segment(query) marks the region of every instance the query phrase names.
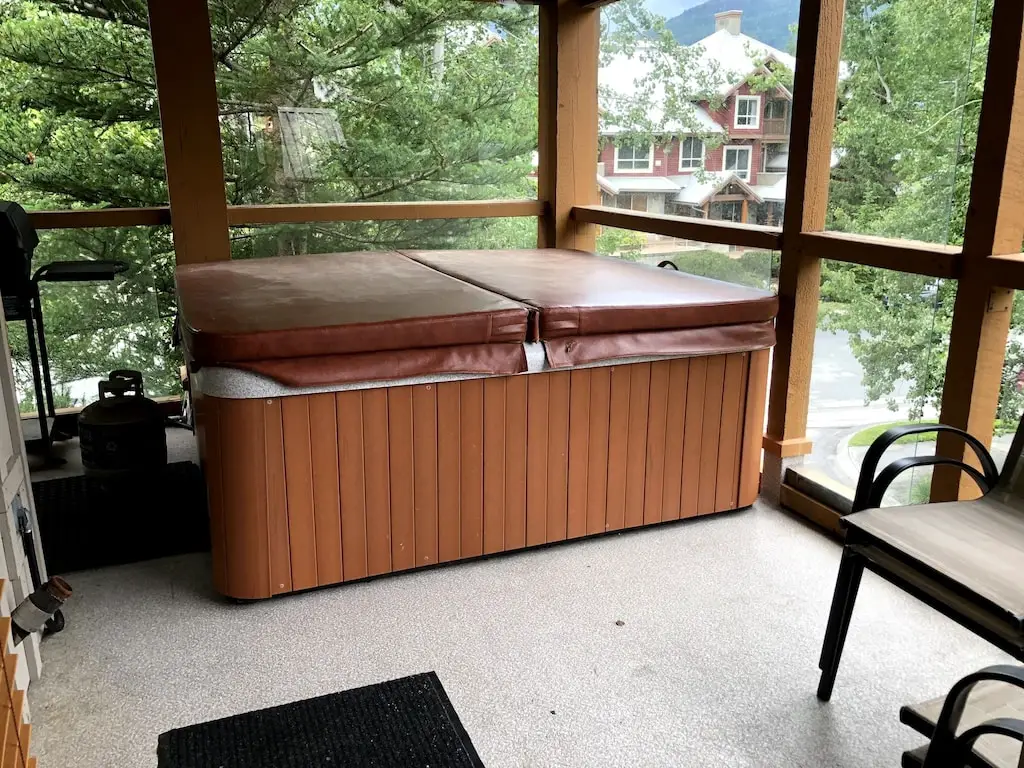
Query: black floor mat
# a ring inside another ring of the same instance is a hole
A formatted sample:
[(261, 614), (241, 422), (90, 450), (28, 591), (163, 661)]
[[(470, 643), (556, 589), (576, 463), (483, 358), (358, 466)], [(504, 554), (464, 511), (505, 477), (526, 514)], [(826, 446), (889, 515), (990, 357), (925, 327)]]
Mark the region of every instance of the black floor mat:
[(169, 731), (158, 737), (158, 768), (391, 768), (484, 768), (435, 673), (431, 672)]
[(210, 546), (205, 486), (200, 468), (191, 462), (176, 462), (156, 472), (100, 479), (80, 476), (41, 481), (32, 484), (43, 548), (48, 571), (55, 574), (208, 550)]

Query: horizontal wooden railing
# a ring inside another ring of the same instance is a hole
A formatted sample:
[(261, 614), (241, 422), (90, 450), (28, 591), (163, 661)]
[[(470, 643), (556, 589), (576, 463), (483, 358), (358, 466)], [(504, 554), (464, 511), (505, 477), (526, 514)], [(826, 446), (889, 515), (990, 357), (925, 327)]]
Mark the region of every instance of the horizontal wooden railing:
[[(510, 200), (434, 201), (415, 202), (283, 204), (228, 206), (228, 221), (231, 226), (289, 223), (347, 221), (524, 217), (542, 216), (546, 206), (541, 200)], [(113, 208), (59, 211), (34, 211), (29, 213), (32, 224), (38, 229), (64, 229), (171, 225), (170, 207), (143, 208)]]
[(69, 229), (102, 228), (167, 225), (171, 223), (170, 208), (166, 206), (142, 208), (113, 208), (55, 211), (29, 211), (30, 221), (36, 229)]
[[(227, 207), (230, 226), (249, 226), (290, 223), (348, 221), (528, 217), (544, 216), (547, 205), (543, 200), (496, 200), (245, 205)], [(824, 231), (798, 234), (801, 249), (821, 258), (939, 278), (961, 279), (964, 266), (960, 247), (865, 235)], [(595, 205), (574, 207), (571, 214), (576, 221), (709, 243), (780, 251), (783, 239), (780, 228), (649, 213)], [(165, 207), (119, 208), (30, 212), (30, 218), (36, 229), (76, 229), (171, 225), (170, 208)], [(994, 256), (972, 262), (969, 269), (984, 271), (988, 282), (1010, 288), (1024, 288), (1024, 253)]]
[(800, 233), (799, 240), (801, 249), (821, 258), (940, 278), (956, 278), (959, 274), (961, 248), (917, 241), (892, 239), (871, 236), (834, 232)]
[(675, 216), (632, 211), (604, 206), (579, 206), (572, 209), (572, 217), (577, 221), (618, 228), (704, 242), (776, 250), (781, 247), (781, 228)]
[(521, 217), (535, 217), (544, 214), (544, 203), (538, 200), (475, 200), (471, 201), (376, 202), (228, 206), (228, 221), (231, 226), (303, 222), (482, 218)]

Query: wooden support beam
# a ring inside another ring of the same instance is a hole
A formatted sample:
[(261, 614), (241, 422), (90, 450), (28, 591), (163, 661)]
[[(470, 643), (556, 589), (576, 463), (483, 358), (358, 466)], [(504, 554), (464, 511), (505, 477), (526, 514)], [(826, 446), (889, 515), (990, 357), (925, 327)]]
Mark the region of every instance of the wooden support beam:
[[(830, 166), (845, 4), (844, 0), (819, 0), (800, 3), (787, 190), (779, 284), (780, 307), (776, 325), (778, 342), (774, 352), (767, 436), (778, 445), (790, 445), (805, 438), (810, 392), (810, 379), (819, 300), (820, 260), (818, 250), (802, 248), (801, 233), (823, 232), (826, 219)], [(764, 474), (773, 473), (775, 485), (781, 482), (781, 456), (767, 455)]]
[(588, 222), (572, 219), (572, 207), (599, 203), (597, 180), (598, 127), (597, 77), (599, 60), (600, 12), (597, 8), (581, 6), (579, 0), (550, 0), (539, 7), (539, 27), (538, 184), (539, 198), (548, 205), (538, 230), (538, 242), (541, 247), (573, 248), (592, 251), (596, 246), (596, 227)]
[(521, 217), (537, 217), (543, 214), (545, 206), (540, 200), (485, 200), (481, 201), (437, 201), (415, 202), (294, 204), (233, 206), (227, 207), (227, 218), (229, 226), (242, 226), (291, 222), (320, 222), (343, 221)]
[[(1024, 240), (1024, 5), (1018, 0), (995, 0), (986, 76), (964, 238), (962, 272), (957, 291), (939, 421), (965, 430), (987, 445), (991, 443), (1012, 308), (1013, 290), (993, 286), (986, 280), (987, 258), (990, 254), (1019, 254)], [(934, 470), (931, 492), (933, 502), (977, 496), (975, 484), (949, 467)], [(964, 442), (947, 433), (938, 435), (937, 452), (958, 459), (965, 458)], [(973, 461), (973, 451), (966, 451), (966, 460)]]
[(574, 221), (705, 242), (725, 244), (770, 250), (778, 250), (781, 244), (781, 230), (777, 228), (729, 222), (633, 211), (597, 205), (574, 207), (571, 212)]
[(810, 232), (798, 234), (798, 249), (812, 256), (862, 265), (941, 278), (955, 278), (959, 276), (961, 247), (947, 246), (907, 240), (899, 240), (863, 235), (833, 232)]
[(989, 285), (1009, 288), (1024, 289), (1024, 253), (995, 255), (985, 259), (979, 270), (984, 272), (983, 278)]
[(168, 192), (173, 221), (173, 236), (178, 264), (230, 259), (230, 245), (227, 221), (227, 205), (222, 158), (219, 116), (209, 15), (206, 0), (148, 0), (152, 42), (165, 157)]
[(75, 229), (166, 225), (171, 223), (170, 207), (161, 207), (124, 209), (114, 208), (83, 210), (49, 211), (37, 211), (29, 212), (30, 221), (36, 229)]

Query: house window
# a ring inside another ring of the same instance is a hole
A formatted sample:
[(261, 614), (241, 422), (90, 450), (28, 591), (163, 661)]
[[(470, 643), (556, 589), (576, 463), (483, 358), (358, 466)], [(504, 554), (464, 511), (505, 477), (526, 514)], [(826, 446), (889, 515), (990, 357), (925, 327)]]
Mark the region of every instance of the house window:
[(652, 172), (653, 145), (638, 147), (629, 145), (615, 148), (614, 165), (616, 172), (629, 171), (647, 173)]
[(779, 99), (772, 99), (767, 102), (765, 110), (765, 119), (775, 119), (782, 120), (786, 118), (787, 112), (787, 101)]
[(750, 177), (751, 161), (751, 146), (727, 146), (724, 150), (724, 170), (733, 172), (740, 178), (748, 181)]
[(695, 137), (686, 137), (680, 141), (680, 157), (679, 170), (681, 171), (701, 168), (703, 166), (704, 152), (704, 146), (703, 141)]
[(738, 128), (757, 129), (760, 125), (760, 96), (736, 96), (735, 122), (734, 127)]
[(646, 212), (648, 207), (647, 194), (625, 193), (618, 195), (615, 199), (615, 207), (622, 209)]
[(785, 159), (780, 157), (786, 153), (786, 145), (783, 143), (763, 143), (761, 171), (765, 173), (782, 173), (786, 172), (786, 163)]

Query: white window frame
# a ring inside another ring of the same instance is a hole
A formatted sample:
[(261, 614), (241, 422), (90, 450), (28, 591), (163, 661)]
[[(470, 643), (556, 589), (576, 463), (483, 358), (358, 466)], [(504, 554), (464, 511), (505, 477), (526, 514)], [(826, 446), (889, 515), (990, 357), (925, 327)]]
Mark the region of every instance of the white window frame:
[[(614, 159), (613, 161), (615, 173), (622, 173), (652, 174), (654, 169), (654, 146), (653, 143), (649, 146), (648, 157), (649, 155), (649, 166), (647, 169), (627, 168), (620, 167), (620, 159), (619, 155), (620, 149), (617, 144), (614, 149)], [(636, 158), (630, 158), (626, 162), (634, 162)], [(638, 147), (631, 147), (635, 149)]]
[[(722, 168), (724, 172), (732, 172), (749, 184), (751, 180), (752, 166), (752, 151), (753, 147), (750, 145), (726, 145), (723, 149)], [(727, 168), (727, 155), (730, 150), (745, 152), (747, 156), (746, 171), (746, 177), (740, 175), (740, 169), (731, 169)]]
[[(757, 95), (737, 95), (735, 99), (734, 112), (734, 128), (741, 129), (752, 130), (760, 128), (761, 112), (761, 96)], [(753, 116), (753, 122), (746, 124), (740, 124), (740, 104), (744, 102), (754, 102), (756, 106)]]
[[(695, 136), (684, 136), (679, 139), (679, 172), (692, 172), (704, 168), (706, 156), (706, 146), (702, 139)], [(683, 165), (683, 155), (682, 151), (684, 143), (688, 140), (699, 141), (701, 146), (699, 161), (697, 165)]]

